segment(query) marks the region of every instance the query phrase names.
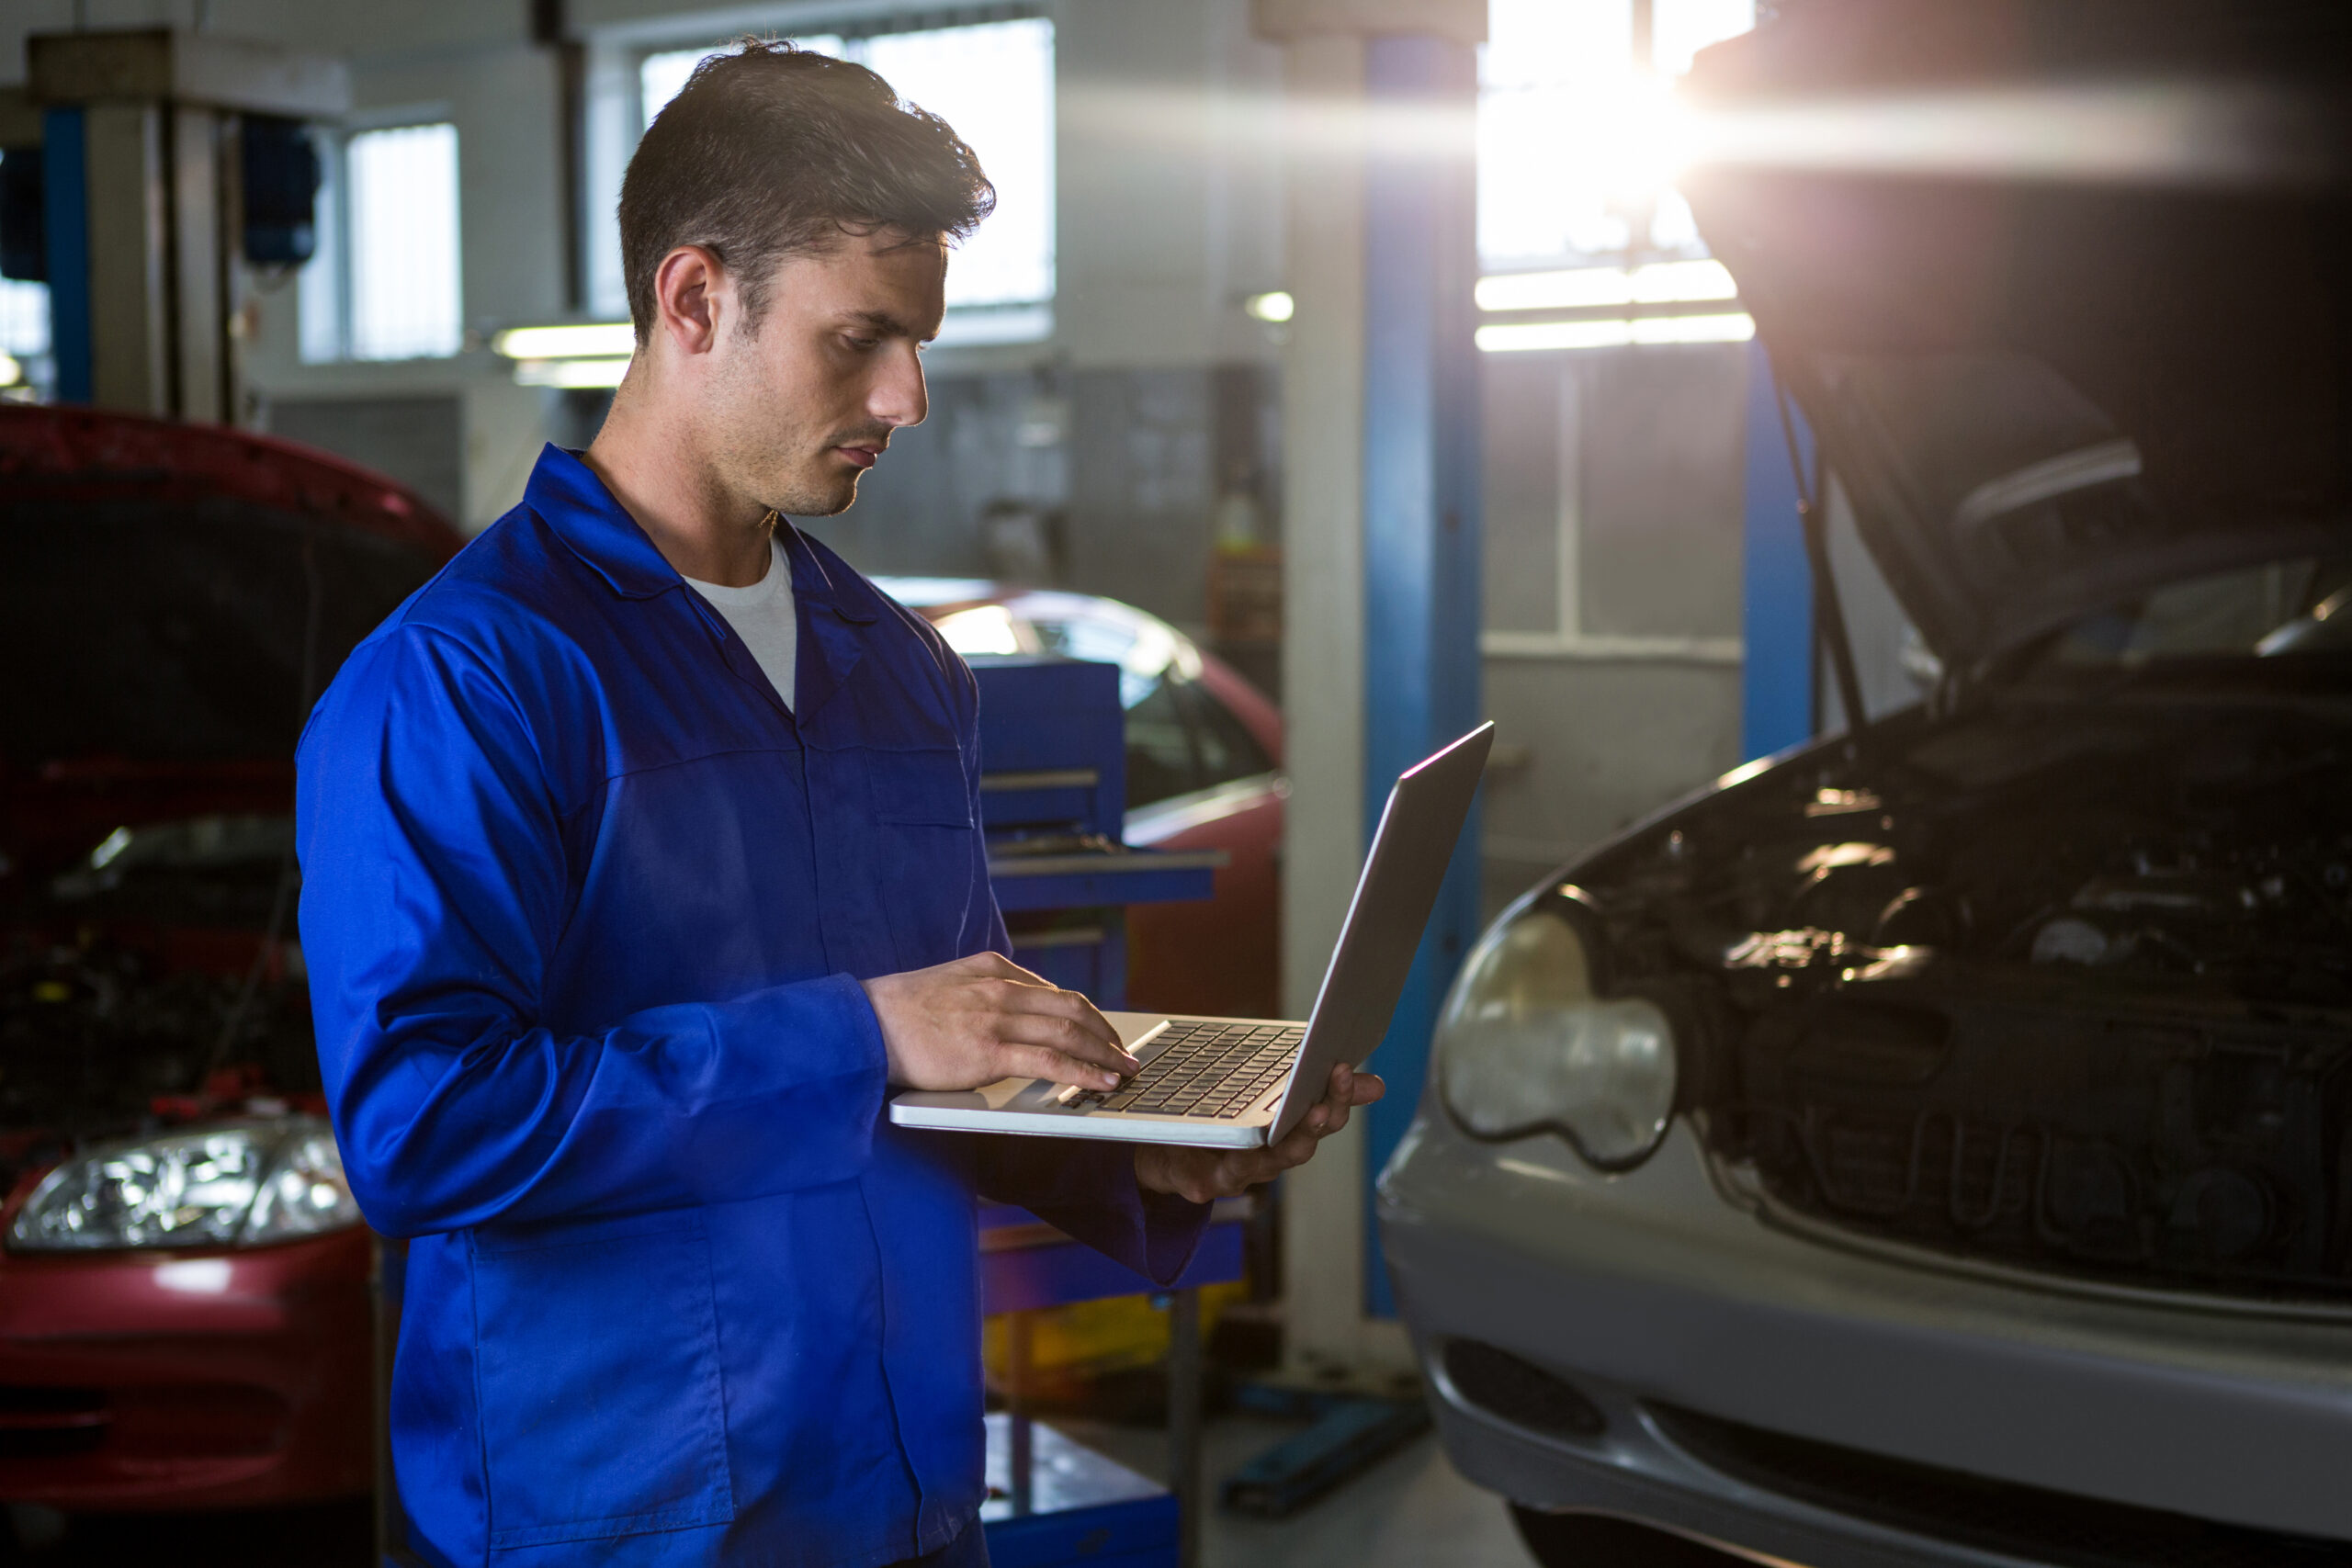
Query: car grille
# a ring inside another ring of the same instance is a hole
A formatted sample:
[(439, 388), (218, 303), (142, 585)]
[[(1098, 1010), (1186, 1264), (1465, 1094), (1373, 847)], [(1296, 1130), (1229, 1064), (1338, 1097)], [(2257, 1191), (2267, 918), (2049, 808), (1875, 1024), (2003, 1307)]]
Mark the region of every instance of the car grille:
[(0, 1385), (0, 1461), (49, 1459), (104, 1450), (120, 1459), (141, 1463), (189, 1455), (211, 1457), (256, 1456), (274, 1452), (284, 1443), (289, 1406), (284, 1397), (271, 1389), (245, 1384), (195, 1383), (121, 1386), (110, 1389), (42, 1385)]
[(1666, 1436), (1695, 1460), (1728, 1476), (1804, 1503), (1919, 1536), (2065, 1568), (2342, 1568), (2352, 1563), (2352, 1546), (2230, 1525), (1987, 1479), (1775, 1433), (1666, 1404), (1646, 1407)]
[(1447, 1342), (1442, 1354), (1442, 1369), (1456, 1393), (1465, 1401), (1519, 1427), (1556, 1438), (1589, 1439), (1600, 1436), (1607, 1426), (1601, 1411), (1577, 1389), (1548, 1371), (1511, 1353), (1476, 1340), (1456, 1339)]
[(91, 1451), (104, 1441), (112, 1420), (106, 1393), (98, 1389), (31, 1385), (0, 1385), (0, 1459), (27, 1459), (65, 1456)]
[(1741, 1057), (1742, 1093), (1712, 1105), (1704, 1122), (1716, 1152), (1753, 1168), (1770, 1199), (1788, 1209), (1857, 1232), (2008, 1266), (2152, 1289), (2278, 1301), (2352, 1303), (2352, 1039), (2314, 1030), (2199, 1029), (2037, 1015), (2021, 1009), (1934, 1011), (1826, 1005), (1783, 1027), (1761, 1026)]

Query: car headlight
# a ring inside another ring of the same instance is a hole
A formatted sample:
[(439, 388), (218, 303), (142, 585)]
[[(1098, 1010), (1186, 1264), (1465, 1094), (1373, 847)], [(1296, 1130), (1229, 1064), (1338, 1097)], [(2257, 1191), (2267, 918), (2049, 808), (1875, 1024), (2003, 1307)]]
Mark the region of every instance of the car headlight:
[(1474, 949), (1448, 999), (1436, 1035), (1440, 1090), (1447, 1109), (1466, 1130), (1480, 1138), (1510, 1138), (1549, 1128), (1565, 1134), (1588, 1162), (1604, 1170), (1624, 1170), (1648, 1156), (1662, 1139), (1674, 1107), (1678, 1067), (1673, 1027), (1664, 1009), (1644, 997), (1597, 998), (1586, 947), (1575, 926), (1562, 914), (1536, 904), (1496, 924)]
[(42, 1251), (267, 1245), (343, 1229), (361, 1222), (331, 1129), (316, 1117), (300, 1116), (264, 1122), (232, 1122), (93, 1145), (64, 1163), (41, 1181), (10, 1226), (9, 1244), (16, 1250)]

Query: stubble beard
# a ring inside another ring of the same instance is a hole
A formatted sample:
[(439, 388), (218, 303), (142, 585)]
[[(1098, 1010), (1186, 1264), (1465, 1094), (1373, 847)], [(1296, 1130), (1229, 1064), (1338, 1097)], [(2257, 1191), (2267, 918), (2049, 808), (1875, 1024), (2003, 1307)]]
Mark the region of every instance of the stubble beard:
[(810, 450), (811, 444), (823, 438), (806, 429), (751, 428), (748, 421), (737, 427), (724, 445), (720, 459), (730, 490), (784, 516), (831, 516), (845, 510), (854, 502), (858, 469), (837, 474), (829, 470), (845, 467), (828, 446)]
[[(822, 485), (811, 476), (796, 475), (782, 491), (783, 499), (771, 500), (768, 504), (781, 515), (808, 517), (832, 516), (847, 510), (854, 502), (861, 471), (853, 469), (828, 485)], [(833, 461), (830, 448), (816, 460), (821, 465)]]
[(732, 414), (720, 451), (721, 463), (733, 477), (731, 487), (783, 516), (814, 517), (838, 514), (853, 505), (862, 471), (850, 468), (835, 456), (823, 433), (795, 422), (781, 429), (759, 416), (779, 399), (752, 374), (740, 372), (727, 389)]

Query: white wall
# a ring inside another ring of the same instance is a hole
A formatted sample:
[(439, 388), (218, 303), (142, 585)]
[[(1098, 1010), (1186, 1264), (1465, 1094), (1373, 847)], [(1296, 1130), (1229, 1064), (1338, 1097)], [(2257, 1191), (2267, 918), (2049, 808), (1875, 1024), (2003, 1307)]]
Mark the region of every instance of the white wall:
[(1486, 356), (1485, 610), (1491, 650), (1484, 667), (1487, 708), (1498, 725), (1498, 762), (1491, 769), (1483, 818), (1488, 903), (1496, 906), (1582, 851), (1741, 761), (1739, 656), (1745, 403), (1749, 360), (1745, 345), (1671, 345)]
[(1054, 7), (1060, 61), (1058, 346), (1075, 367), (1197, 366), (1273, 355), (1265, 330), (1239, 309), (1244, 297), (1282, 287), (1282, 184), (1276, 130), (1281, 82), (1281, 51), (1250, 38), (1244, 0), (1064, 0)]

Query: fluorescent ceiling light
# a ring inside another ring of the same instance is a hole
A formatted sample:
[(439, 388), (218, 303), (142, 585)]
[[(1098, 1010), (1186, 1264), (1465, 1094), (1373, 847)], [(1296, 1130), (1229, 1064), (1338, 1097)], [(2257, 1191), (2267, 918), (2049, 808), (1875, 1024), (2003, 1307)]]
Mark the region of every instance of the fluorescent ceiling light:
[(1611, 267), (1590, 267), (1559, 271), (1494, 276), (1479, 279), (1476, 288), (1476, 301), (1480, 310), (1493, 311), (1540, 309), (1570, 309), (1630, 305), (1633, 296), (1626, 270)]
[(1634, 269), (1630, 278), (1634, 301), (1642, 303), (1702, 301), (1736, 299), (1738, 286), (1722, 263), (1713, 259), (1650, 264)]
[(1620, 346), (1631, 342), (1631, 322), (1622, 318), (1556, 322), (1496, 324), (1480, 327), (1476, 333), (1476, 347), (1487, 352), (1596, 348)]
[(515, 367), (514, 380), (518, 385), (571, 389), (608, 389), (619, 386), (631, 362), (626, 357), (524, 360)]
[(1476, 346), (1485, 353), (1602, 348), (1638, 344), (1745, 342), (1754, 336), (1753, 318), (1743, 312), (1720, 314), (1489, 324), (1476, 329)]
[(1487, 311), (1591, 308), (1645, 303), (1677, 303), (1735, 299), (1737, 292), (1736, 282), (1719, 261), (1704, 260), (1649, 264), (1635, 268), (1588, 267), (1549, 272), (1497, 275), (1481, 278), (1476, 288), (1476, 305)]
[(498, 355), (516, 360), (548, 360), (630, 355), (635, 348), (634, 329), (628, 321), (514, 328), (500, 333), (493, 338), (492, 348)]
[(1753, 318), (1744, 312), (1736, 313), (1636, 318), (1631, 321), (1632, 341), (1636, 344), (1669, 344), (1744, 342), (1754, 338)]
[(1261, 321), (1276, 324), (1290, 321), (1295, 312), (1295, 300), (1289, 292), (1278, 290), (1252, 295), (1245, 299), (1243, 306), (1246, 313)]

